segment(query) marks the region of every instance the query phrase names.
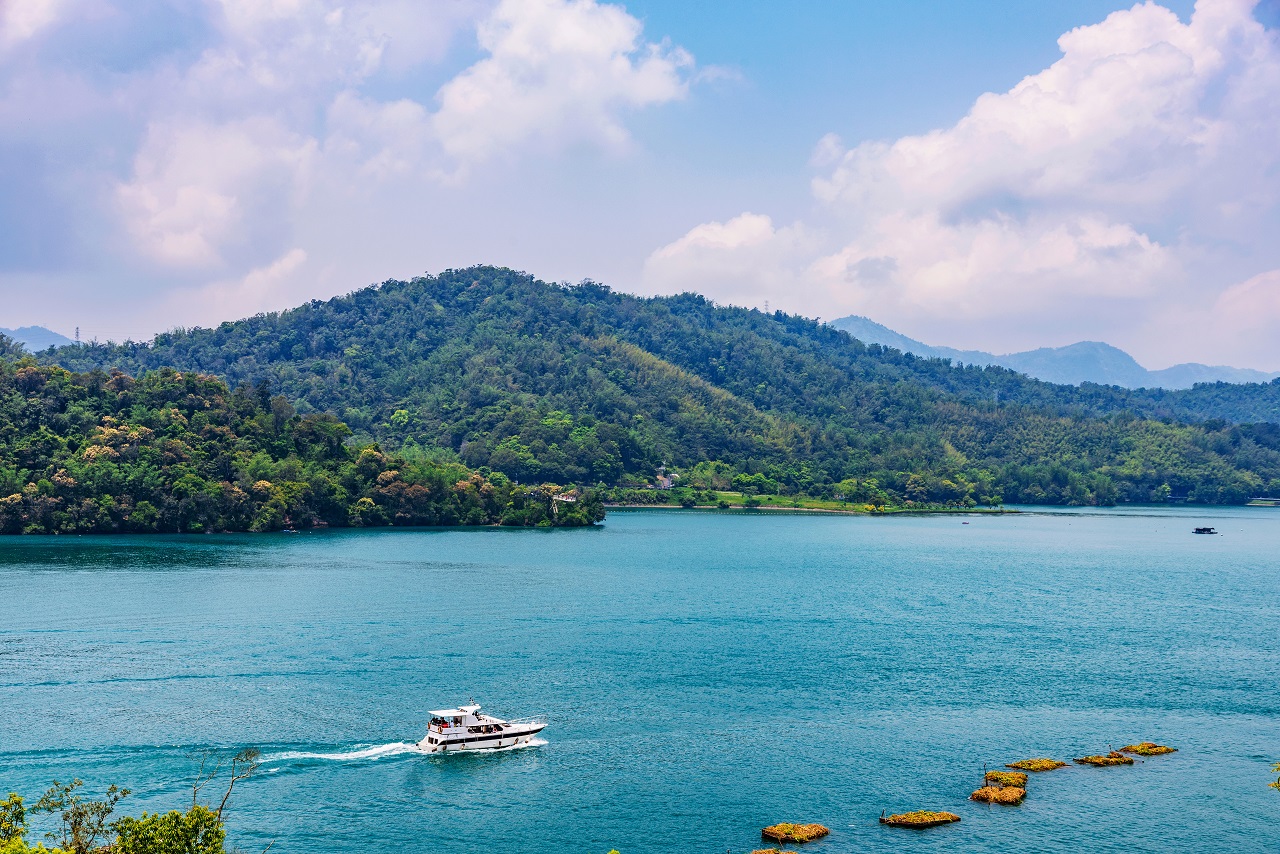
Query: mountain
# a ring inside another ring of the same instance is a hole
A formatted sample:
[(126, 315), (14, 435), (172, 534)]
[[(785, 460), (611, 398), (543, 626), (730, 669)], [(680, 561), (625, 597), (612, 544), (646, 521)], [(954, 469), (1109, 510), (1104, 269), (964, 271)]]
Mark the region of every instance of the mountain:
[(0, 335), (6, 335), (21, 344), (30, 352), (34, 352), (46, 349), (50, 347), (59, 347), (73, 344), (72, 340), (66, 337), (41, 326), (30, 326), (14, 329), (0, 328)]
[(968, 364), (1003, 366), (1035, 378), (1058, 384), (1078, 385), (1087, 382), (1133, 389), (1145, 388), (1188, 389), (1198, 383), (1265, 383), (1276, 379), (1280, 374), (1248, 369), (1187, 363), (1160, 370), (1147, 370), (1123, 350), (1101, 342), (1082, 342), (1058, 348), (1041, 348), (1031, 351), (1002, 355), (927, 345), (896, 332), (865, 317), (849, 316), (833, 321), (832, 325), (867, 343), (879, 344), (924, 357), (945, 358)]
[(960, 366), (863, 343), (846, 333), (804, 317), (719, 306), (695, 294), (640, 299), (594, 283), (560, 287), (508, 269), (478, 267), (371, 287), (338, 298), (203, 329), (175, 330), (147, 344), (89, 344), (41, 353), (37, 358), (79, 371), (120, 369), (132, 373), (170, 367), (211, 373), (287, 396), (300, 413), (329, 412), (352, 426), (358, 436), (400, 450), (424, 449), (525, 482), (636, 484), (651, 480), (661, 466), (682, 471), (693, 482), (744, 483), (759, 491), (823, 495), (856, 491), (919, 502), (1105, 503), (1171, 497), (1208, 502), (1238, 502), (1266, 491), (1280, 491), (1280, 427), (1230, 421), (1280, 421), (1280, 385), (1201, 386), (1187, 392), (1051, 385), (999, 367)]

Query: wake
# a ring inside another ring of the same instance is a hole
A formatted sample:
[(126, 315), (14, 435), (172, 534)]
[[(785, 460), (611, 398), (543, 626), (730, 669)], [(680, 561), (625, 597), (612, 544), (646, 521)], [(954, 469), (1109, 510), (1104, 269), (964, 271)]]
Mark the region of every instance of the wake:
[(497, 749), (451, 751), (447, 754), (430, 754), (412, 742), (396, 742), (347, 751), (337, 752), (286, 751), (265, 756), (261, 760), (263, 764), (321, 761), (347, 762), (368, 760), (372, 761), (405, 754), (432, 755), (437, 756), (477, 755), (502, 753), (532, 747), (545, 746), (548, 742), (544, 739), (535, 737), (528, 742)]
[(263, 763), (294, 761), (298, 760), (343, 761), (374, 760), (408, 753), (422, 753), (415, 743), (395, 742), (350, 751), (329, 753), (298, 751), (288, 751), (263, 757)]

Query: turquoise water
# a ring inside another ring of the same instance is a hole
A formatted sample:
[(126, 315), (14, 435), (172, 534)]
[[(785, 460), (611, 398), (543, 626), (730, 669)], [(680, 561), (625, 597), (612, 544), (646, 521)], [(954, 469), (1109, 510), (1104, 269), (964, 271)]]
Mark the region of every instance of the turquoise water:
[[(781, 820), (821, 821), (834, 833), (804, 851), (1275, 851), (1280, 842), (1280, 793), (1266, 787), (1280, 748), (1280, 510), (1244, 509), (1064, 512), (982, 517), (883, 518), (662, 511), (612, 512), (602, 529), (580, 531), (383, 531), (247, 536), (3, 539), (0, 545), (0, 788), (38, 796), (50, 779), (78, 775), (98, 790), (113, 781), (139, 792), (125, 803), (133, 813), (189, 803), (195, 746), (260, 747), (267, 758), (260, 775), (237, 788), (230, 815), (231, 842), (246, 851), (368, 852), (743, 852), (759, 846), (759, 827)], [(545, 746), (481, 756), (428, 757), (396, 751), (424, 733), (428, 711), (472, 697), (498, 715), (550, 714)], [(1123, 769), (1068, 768), (1034, 777), (1023, 807), (990, 807), (965, 800), (987, 766), (1039, 755), (1070, 758), (1147, 738), (1182, 749)], [(964, 817), (959, 824), (918, 833), (879, 826), (880, 810), (947, 809)], [(1199, 524), (1215, 525), (1222, 537), (1193, 536)]]

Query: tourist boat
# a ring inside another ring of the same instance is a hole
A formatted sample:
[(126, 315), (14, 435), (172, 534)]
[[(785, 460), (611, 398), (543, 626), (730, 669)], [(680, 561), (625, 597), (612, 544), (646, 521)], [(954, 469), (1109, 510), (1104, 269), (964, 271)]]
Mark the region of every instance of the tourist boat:
[(544, 729), (547, 723), (545, 716), (533, 716), (509, 720), (504, 720), (480, 712), (481, 705), (469, 704), (457, 708), (431, 711), (432, 716), (426, 737), (417, 743), (417, 748), (426, 753), (439, 753), (505, 749), (529, 745), (535, 736)]
[(1212, 535), (1217, 533), (1213, 527), (1196, 527), (1192, 533), (1199, 534), (1208, 534)]

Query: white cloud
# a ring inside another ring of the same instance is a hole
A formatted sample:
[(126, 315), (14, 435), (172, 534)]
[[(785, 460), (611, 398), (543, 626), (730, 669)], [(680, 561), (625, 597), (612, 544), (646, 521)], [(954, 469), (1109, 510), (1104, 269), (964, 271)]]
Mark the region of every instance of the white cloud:
[(0, 5), (0, 49), (12, 46), (30, 39), (55, 24), (60, 16), (66, 13), (71, 4), (68, 0), (5, 0)]
[(194, 121), (170, 121), (152, 126), (135, 160), (132, 179), (117, 186), (117, 195), (126, 226), (147, 258), (178, 267), (211, 268), (252, 259), (274, 249), (274, 243), (283, 238), (306, 172), (315, 155), (315, 141), (298, 135), (271, 119), (255, 118), (215, 125)]
[[(210, 0), (209, 42), (184, 68), (167, 61), (108, 96), (131, 103), (145, 121), (127, 173), (111, 181), (115, 230), (128, 235), (142, 264), (184, 275), (216, 275), (218, 292), (245, 293), (228, 287), (305, 239), (304, 222), (325, 215), (310, 206), (342, 200), (370, 206), (370, 215), (414, 218), (405, 206), (425, 207), (444, 184), (455, 187), (485, 161), (504, 154), (510, 160), (585, 141), (612, 149), (625, 140), (627, 111), (684, 97), (693, 59), (678, 47), (645, 43), (641, 23), (620, 7), (587, 0), (533, 0), (489, 6), (474, 0), (373, 0), (339, 5), (335, 0)], [(422, 90), (398, 77), (442, 54), (450, 33), (464, 23), (475, 27), (483, 57), (440, 86)], [(313, 261), (365, 248), (342, 245), (339, 229), (318, 229), (340, 241), (301, 247)], [(329, 211), (334, 222), (347, 222), (351, 209)]]
[(245, 275), (172, 292), (165, 301), (165, 312), (171, 327), (188, 323), (195, 325), (208, 324), (210, 317), (241, 317), (261, 312), (289, 308), (307, 299), (305, 272), (308, 252), (296, 246), (265, 265), (252, 269)]
[(796, 267), (817, 248), (814, 238), (800, 225), (776, 228), (770, 217), (747, 212), (724, 222), (712, 222), (697, 226), (681, 238), (653, 252), (644, 265), (643, 280), (648, 290), (661, 293), (698, 292), (723, 303), (762, 307), (769, 301), (772, 308), (801, 309), (790, 297), (801, 289)]
[[(1274, 252), (1280, 185), (1280, 55), (1276, 35), (1254, 19), (1250, 0), (1200, 0), (1189, 22), (1150, 1), (1061, 36), (1062, 59), (1003, 93), (982, 95), (953, 126), (888, 142), (867, 142), (846, 150), (832, 134), (817, 142), (810, 164), (821, 171), (811, 185), (822, 212), (814, 218), (834, 236), (825, 251), (795, 262), (791, 276), (804, 284), (791, 300), (808, 303), (809, 314), (862, 313), (950, 344), (1003, 342), (1009, 348), (1058, 342), (1057, 336), (1113, 334), (1156, 360), (1186, 340), (1154, 322), (1166, 300), (1208, 306), (1237, 275), (1249, 252)], [(726, 270), (738, 263), (732, 251), (718, 253)], [(1267, 358), (1280, 359), (1275, 343)]]
[(591, 0), (505, 0), (479, 28), (479, 43), (488, 55), (441, 88), (433, 123), (445, 153), (465, 166), (485, 160), (531, 138), (547, 143), (584, 139), (617, 148), (629, 139), (620, 117), (624, 110), (675, 101), (685, 96), (693, 58), (684, 50), (666, 45), (641, 43), (642, 24), (618, 6), (599, 4)]
[(809, 270), (810, 277), (838, 294), (840, 281), (846, 283), (846, 295), (855, 294), (861, 307), (879, 316), (924, 315), (944, 319), (1008, 319), (1033, 316), (1055, 302), (1093, 312), (1099, 301), (1157, 296), (1159, 281), (1177, 273), (1170, 251), (1128, 225), (1089, 215), (1040, 217), (1028, 220), (998, 215), (948, 225), (934, 213), (885, 215), (855, 241), (834, 254), (818, 259)]
[(1219, 295), (1208, 314), (1187, 319), (1198, 328), (1207, 327), (1220, 345), (1220, 352), (1236, 360), (1238, 364), (1250, 365), (1274, 350), (1276, 342), (1276, 332), (1280, 327), (1280, 269), (1273, 269), (1259, 274), (1228, 288)]

